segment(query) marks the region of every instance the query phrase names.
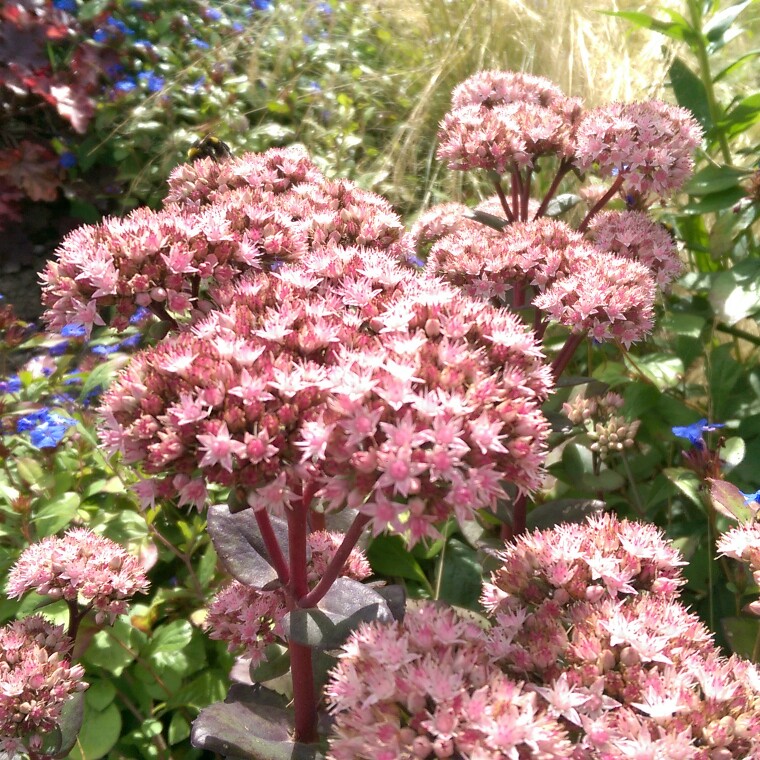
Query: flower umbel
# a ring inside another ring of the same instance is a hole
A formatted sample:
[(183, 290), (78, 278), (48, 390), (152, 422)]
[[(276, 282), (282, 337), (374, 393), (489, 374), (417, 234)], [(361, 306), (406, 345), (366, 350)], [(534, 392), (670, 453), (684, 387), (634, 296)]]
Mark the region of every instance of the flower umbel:
[(8, 578), (6, 592), (10, 598), (18, 597), (33, 589), (42, 595), (77, 603), (89, 610), (94, 608), (96, 623), (113, 622), (116, 616), (127, 611), (127, 600), (136, 593), (146, 591), (149, 585), (145, 573), (136, 557), (130, 555), (119, 545), (84, 528), (69, 530), (63, 538), (49, 537), (26, 548), (10, 571)]

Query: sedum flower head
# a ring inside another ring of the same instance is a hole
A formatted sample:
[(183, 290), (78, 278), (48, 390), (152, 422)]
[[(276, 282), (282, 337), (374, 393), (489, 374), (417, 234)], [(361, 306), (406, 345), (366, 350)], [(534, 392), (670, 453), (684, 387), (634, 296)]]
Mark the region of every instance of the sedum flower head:
[(74, 602), (95, 610), (97, 623), (112, 622), (116, 616), (127, 612), (127, 600), (136, 593), (146, 591), (149, 584), (137, 558), (127, 553), (123, 547), (84, 528), (69, 530), (62, 538), (53, 536), (28, 546), (11, 569), (8, 578), (6, 592), (10, 598), (19, 597), (30, 590), (49, 597)]
[(593, 166), (602, 177), (623, 176), (622, 191), (636, 198), (669, 196), (681, 187), (691, 174), (693, 167), (692, 153), (702, 139), (702, 130), (688, 110), (658, 101), (649, 101), (640, 103), (615, 103), (593, 109), (582, 117), (577, 132), (576, 164), (583, 171)]
[(410, 242), (417, 255), (423, 257), (427, 255), (432, 245), (443, 237), (461, 228), (472, 226), (473, 222), (467, 219), (465, 215), (471, 210), (462, 203), (451, 202), (434, 205), (422, 213), (413, 224), (409, 234)]
[[(404, 258), (410, 249), (400, 220), (386, 200), (345, 180), (329, 181), (315, 170), (303, 153), (274, 148), (266, 153), (218, 163), (205, 159), (175, 170), (168, 203), (163, 210), (138, 209), (123, 219), (110, 218), (98, 225), (83, 227), (66, 236), (58, 251), (57, 260), (50, 262), (42, 275), (44, 304), (48, 307), (46, 318), (54, 330), (73, 322), (83, 325), (88, 333), (97, 325), (109, 324), (118, 330), (125, 329), (137, 307), (146, 308), (161, 319), (173, 323), (194, 323), (216, 306), (212, 293), (251, 271), (276, 269), (285, 262), (298, 261), (309, 251), (329, 246), (365, 246), (390, 252), (394, 256)], [(193, 183), (199, 186), (197, 194), (191, 191)]]
[(0, 627), (0, 749), (8, 753), (21, 753), (32, 751), (42, 760), (52, 756), (43, 752), (44, 740), (56, 728), (64, 703), (75, 693), (86, 689), (87, 685), (82, 679), (84, 671), (81, 665), (72, 665), (68, 657), (72, 642), (65, 635), (62, 626), (54, 626), (39, 616), (31, 616)]
[(304, 477), (319, 483), (319, 495), (332, 508), (355, 507), (372, 516), (376, 533), (389, 527), (408, 536), (412, 543), (434, 532), (433, 523), (453, 513), (466, 520), (479, 508), (494, 508), (503, 491), (502, 478), (525, 492), (539, 487), (547, 425), (537, 406), (548, 393), (551, 378), (533, 338), (510, 313), (462, 296), (438, 280), (418, 277), (382, 252), (334, 247), (309, 254), (300, 265), (284, 266), (274, 275), (260, 273), (215, 295), (226, 309), (212, 314), (192, 330), (138, 355), (104, 397), (105, 441), (109, 449), (121, 451), (128, 462), (141, 462), (146, 473), (162, 476), (163, 496), (181, 496), (188, 483), (215, 482), (244, 490), (250, 507), (281, 511), (291, 504)]
[(589, 233), (596, 246), (602, 249), (642, 263), (649, 269), (659, 289), (666, 289), (677, 276), (682, 272), (683, 266), (676, 249), (675, 242), (664, 226), (653, 221), (642, 211), (626, 211), (624, 212), (603, 212), (594, 218), (589, 229)]
[[(282, 619), (289, 609), (288, 597), (284, 588), (261, 589), (245, 585), (235, 579), (217, 594), (209, 607), (206, 623), (212, 639), (227, 641), (229, 651), (244, 650), (245, 655), (251, 658), (254, 665), (265, 659), (266, 646), (283, 639)], [(324, 573), (344, 538), (341, 534), (318, 530), (308, 535), (307, 543), (310, 554), (307, 570), (310, 585), (314, 586)], [(340, 575), (359, 581), (371, 576), (371, 569), (365, 555), (360, 549), (353, 548)]]
[(459, 85), (452, 95), (452, 108), (440, 124), (438, 157), (447, 162), (449, 168), (464, 170), (479, 168), (503, 173), (512, 167), (534, 167), (536, 159), (546, 155), (569, 157), (573, 154), (575, 126), (580, 114), (580, 100), (565, 97), (555, 85), (544, 78), (504, 71), (480, 72)]
[(632, 343), (643, 339), (653, 326), (653, 308), (655, 293), (655, 285), (652, 276), (643, 264), (613, 255), (600, 255), (584, 262), (569, 276), (556, 280), (551, 287), (534, 299), (534, 305), (546, 311), (550, 317), (568, 327), (575, 333), (586, 333), (596, 341), (618, 341), (628, 348)]
[(543, 217), (532, 221), (512, 223), (499, 232), (483, 225), (474, 224), (459, 229), (441, 238), (431, 249), (427, 265), (427, 272), (437, 275), (462, 288), (472, 296), (500, 300), (513, 286), (532, 286), (541, 292), (559, 278), (577, 270), (587, 260), (599, 256), (599, 251), (589, 244), (582, 236), (563, 222)]
[(539, 706), (538, 696), (492, 667), (484, 646), (484, 631), (476, 624), (458, 617), (453, 611), (426, 604), (408, 611), (402, 624), (363, 624), (346, 643), (326, 690), (329, 706), (335, 717), (328, 756), (332, 760), (406, 759), (445, 757), (468, 757), (489, 759), (526, 757), (567, 758), (572, 750), (560, 723)]

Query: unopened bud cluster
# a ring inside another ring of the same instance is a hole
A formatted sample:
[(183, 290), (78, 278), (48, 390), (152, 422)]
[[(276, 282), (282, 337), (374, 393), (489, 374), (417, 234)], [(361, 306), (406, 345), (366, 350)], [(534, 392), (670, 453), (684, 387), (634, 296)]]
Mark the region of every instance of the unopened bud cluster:
[(592, 441), (589, 448), (605, 459), (611, 454), (617, 453), (633, 446), (641, 420), (630, 421), (618, 413), (623, 404), (623, 399), (616, 393), (607, 393), (604, 397), (577, 398), (563, 404), (563, 411), (573, 425), (584, 427), (587, 435)]

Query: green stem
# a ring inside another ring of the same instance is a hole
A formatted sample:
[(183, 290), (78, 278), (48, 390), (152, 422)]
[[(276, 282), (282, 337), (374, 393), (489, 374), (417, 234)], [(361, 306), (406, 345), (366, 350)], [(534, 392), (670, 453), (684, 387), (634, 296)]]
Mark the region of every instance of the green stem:
[(702, 15), (699, 0), (688, 0), (688, 7), (694, 34), (694, 41), (691, 46), (693, 51), (696, 55), (699, 66), (700, 78), (704, 87), (711, 121), (717, 137), (724, 162), (730, 165), (732, 161), (729, 144), (725, 132), (718, 127), (720, 116), (719, 110), (714, 90), (705, 40), (702, 30)]

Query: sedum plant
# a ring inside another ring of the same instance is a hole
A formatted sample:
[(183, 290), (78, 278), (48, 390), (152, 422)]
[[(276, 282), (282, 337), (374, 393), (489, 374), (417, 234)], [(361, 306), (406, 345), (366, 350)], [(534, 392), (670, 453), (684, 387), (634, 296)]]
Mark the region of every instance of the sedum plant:
[[(210, 536), (232, 583), (211, 603), (212, 635), (246, 651), (227, 699), (203, 710), (192, 728), (194, 746), (237, 758), (329, 757), (739, 757), (755, 753), (759, 674), (747, 660), (722, 660), (706, 629), (677, 602), (682, 559), (651, 526), (598, 515), (584, 524), (525, 534), (528, 499), (543, 485), (551, 429), (541, 407), (584, 339), (625, 349), (651, 331), (655, 293), (679, 271), (675, 249), (645, 213), (655, 201), (676, 191), (688, 177), (701, 130), (685, 110), (657, 102), (607, 106), (587, 111), (545, 79), (491, 70), (461, 83), (441, 127), (439, 155), (454, 169), (486, 171), (497, 196), (466, 216), (454, 205), (433, 211), (407, 233), (387, 201), (344, 180), (329, 180), (296, 148), (193, 162), (173, 171), (165, 205), (72, 232), (43, 274), (47, 320), (56, 329), (108, 327), (122, 331), (140, 308), (153, 315), (153, 344), (133, 357), (102, 399), (101, 438), (140, 477), (135, 489), (145, 509), (166, 501), (206, 512)], [(481, 521), (499, 524), (509, 542), (481, 599), (488, 617), (475, 624), (452, 611), (424, 606), (405, 614), (398, 587), (363, 583), (368, 569), (356, 546), (363, 535), (397, 534), (412, 548), (440, 539), (453, 519), (464, 529)], [(597, 440), (607, 454), (637, 431), (614, 420), (617, 398), (605, 395), (595, 404), (567, 408), (578, 424), (598, 413)], [(542, 198), (531, 197), (536, 172), (551, 171), (554, 177)], [(571, 207), (584, 208), (573, 224), (553, 218)], [(323, 532), (336, 512), (344, 519), (341, 534)], [(332, 729), (322, 720), (325, 694), (335, 718)], [(574, 177), (582, 186), (577, 194), (558, 194)], [(623, 210), (604, 209), (618, 198)]]

